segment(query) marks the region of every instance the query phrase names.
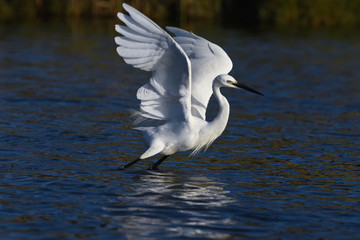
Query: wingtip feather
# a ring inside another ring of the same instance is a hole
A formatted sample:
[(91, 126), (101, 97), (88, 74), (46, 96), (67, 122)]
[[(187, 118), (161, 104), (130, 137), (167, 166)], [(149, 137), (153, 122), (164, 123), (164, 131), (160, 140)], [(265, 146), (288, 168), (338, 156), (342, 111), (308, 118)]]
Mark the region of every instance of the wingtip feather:
[(119, 33), (121, 33), (121, 29), (120, 25), (116, 24), (115, 27), (115, 31)]
[(128, 9), (134, 8), (132, 7), (126, 3), (124, 2), (122, 5), (125, 10), (129, 12)]

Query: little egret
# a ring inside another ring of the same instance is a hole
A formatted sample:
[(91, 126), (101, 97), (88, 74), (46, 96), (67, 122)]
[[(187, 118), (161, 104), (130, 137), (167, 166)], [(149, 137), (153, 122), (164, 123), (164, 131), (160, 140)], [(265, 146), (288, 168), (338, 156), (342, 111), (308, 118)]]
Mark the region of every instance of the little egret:
[[(116, 50), (126, 63), (143, 70), (153, 72), (150, 80), (137, 90), (137, 99), (141, 101), (138, 118), (156, 120), (149, 126), (138, 127), (134, 129), (142, 131), (144, 140), (148, 148), (140, 157), (124, 166), (119, 168), (124, 170), (142, 159), (148, 158), (160, 153), (163, 157), (151, 166), (150, 170), (156, 170), (161, 163), (169, 156), (177, 152), (192, 150), (194, 155), (202, 149), (207, 149), (212, 142), (221, 135), (227, 124), (229, 116), (229, 104), (226, 98), (220, 92), (220, 87), (241, 88), (262, 95), (261, 93), (238, 82), (228, 74), (232, 68), (232, 62), (223, 49), (207, 40), (192, 33), (179, 28), (171, 27), (165, 28), (176, 36), (171, 36), (150, 19), (134, 8), (124, 3), (123, 7), (129, 15), (119, 12), (117, 16), (126, 25), (115, 25), (116, 31), (122, 35), (115, 38), (115, 42), (119, 45)], [(219, 105), (219, 114), (210, 122), (206, 121), (206, 111), (209, 100), (213, 93)]]

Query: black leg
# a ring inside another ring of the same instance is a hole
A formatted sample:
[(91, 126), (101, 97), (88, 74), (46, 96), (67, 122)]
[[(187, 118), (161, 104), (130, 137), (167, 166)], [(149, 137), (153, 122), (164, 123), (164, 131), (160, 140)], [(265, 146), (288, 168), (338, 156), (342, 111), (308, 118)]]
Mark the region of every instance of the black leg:
[(164, 155), (163, 157), (151, 166), (148, 170), (158, 170), (158, 166), (168, 157), (169, 157), (168, 155)]
[(127, 168), (141, 160), (142, 159), (138, 158), (137, 159), (131, 162), (124, 166), (119, 167), (119, 170), (126, 170)]

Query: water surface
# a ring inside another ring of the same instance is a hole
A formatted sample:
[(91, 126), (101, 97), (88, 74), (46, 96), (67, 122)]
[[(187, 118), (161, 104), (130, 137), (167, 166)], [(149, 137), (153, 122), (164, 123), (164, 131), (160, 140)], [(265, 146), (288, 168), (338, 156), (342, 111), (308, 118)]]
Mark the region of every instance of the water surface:
[[(231, 105), (230, 121), (224, 133), (207, 151), (189, 158), (188, 153), (177, 153), (162, 164), (159, 172), (145, 170), (156, 158), (142, 161), (124, 172), (114, 170), (119, 166), (136, 158), (145, 150), (129, 116), (131, 110), (138, 106), (135, 96), (137, 88), (147, 81), (149, 74), (129, 67), (116, 54), (113, 39), (115, 34), (100, 23), (88, 22), (69, 25), (62, 23), (5, 25), (0, 35), (0, 239), (177, 239), (181, 238), (198, 239), (356, 239), (360, 229), (360, 104), (359, 91), (360, 42), (358, 37), (337, 37), (323, 33), (313, 33), (306, 35), (271, 33), (248, 33), (236, 30), (203, 30), (199, 33), (224, 47), (235, 63), (231, 74), (240, 81), (264, 93), (264, 98), (244, 91), (229, 89), (223, 90)], [(213, 100), (208, 114), (210, 119), (216, 115), (217, 103)]]

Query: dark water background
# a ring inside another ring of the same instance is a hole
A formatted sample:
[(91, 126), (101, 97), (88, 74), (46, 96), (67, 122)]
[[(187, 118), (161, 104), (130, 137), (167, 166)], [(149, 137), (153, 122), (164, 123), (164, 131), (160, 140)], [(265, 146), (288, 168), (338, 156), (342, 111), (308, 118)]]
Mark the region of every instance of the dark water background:
[[(0, 39), (0, 239), (167, 239), (359, 239), (360, 219), (360, 37), (350, 32), (344, 34), (320, 33), (294, 34), (274, 32), (251, 33), (229, 29), (199, 30), (199, 34), (224, 47), (233, 60), (235, 66), (231, 74), (240, 81), (264, 93), (265, 97), (230, 89), (223, 90), (232, 106), (229, 124), (223, 135), (204, 153), (189, 158), (188, 153), (175, 154), (161, 165), (160, 171), (145, 170), (155, 159), (145, 160), (124, 172), (113, 170), (119, 166), (134, 159), (145, 150), (133, 126), (128, 112), (138, 106), (135, 96), (137, 88), (147, 81), (149, 75), (126, 65), (115, 53), (114, 33), (103, 28), (101, 23), (86, 22), (69, 25), (62, 23), (40, 24), (10, 24), (1, 27)], [(216, 116), (216, 102), (212, 101), (209, 116)]]

